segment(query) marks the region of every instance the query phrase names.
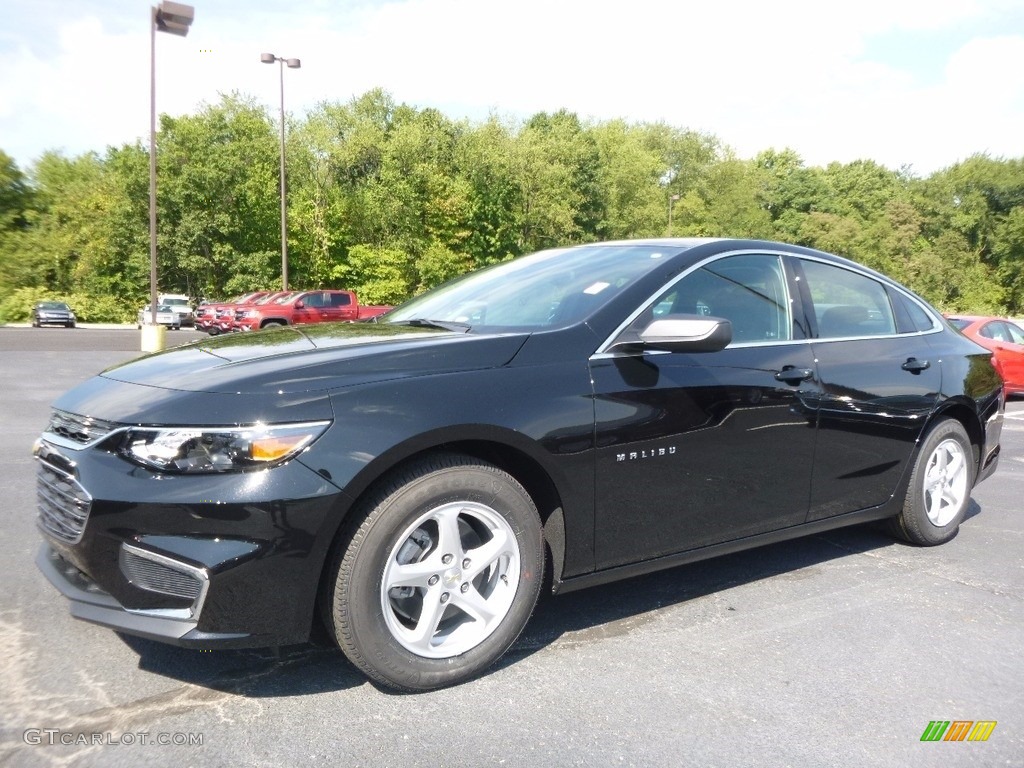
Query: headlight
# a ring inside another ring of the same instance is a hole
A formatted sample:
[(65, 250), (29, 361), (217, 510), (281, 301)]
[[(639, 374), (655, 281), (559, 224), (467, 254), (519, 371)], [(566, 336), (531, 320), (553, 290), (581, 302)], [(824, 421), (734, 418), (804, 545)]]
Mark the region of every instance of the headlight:
[(127, 431), (119, 448), (120, 455), (136, 463), (163, 471), (178, 473), (210, 473), (258, 469), (278, 465), (298, 455), (322, 434), (329, 425), (329, 421), (293, 424), (262, 425), (234, 428), (204, 428), (179, 427), (157, 428), (133, 428)]

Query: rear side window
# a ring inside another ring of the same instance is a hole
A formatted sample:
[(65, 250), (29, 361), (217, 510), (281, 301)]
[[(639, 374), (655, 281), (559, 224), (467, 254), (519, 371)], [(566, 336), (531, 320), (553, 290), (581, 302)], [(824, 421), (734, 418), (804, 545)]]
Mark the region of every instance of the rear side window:
[(907, 298), (903, 298), (903, 304), (907, 309), (912, 320), (915, 326), (918, 331), (928, 331), (935, 328), (935, 321), (918, 303)]
[(815, 261), (801, 260), (812, 302), (820, 338), (839, 338), (893, 335), (897, 332), (895, 318), (885, 287), (879, 282), (869, 277), (842, 267)]

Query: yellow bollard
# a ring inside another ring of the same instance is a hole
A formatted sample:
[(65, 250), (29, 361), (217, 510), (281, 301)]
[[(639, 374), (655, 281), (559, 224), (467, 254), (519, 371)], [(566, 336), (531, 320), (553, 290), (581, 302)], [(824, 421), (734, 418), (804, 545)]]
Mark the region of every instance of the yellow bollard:
[(142, 326), (141, 333), (141, 351), (146, 352), (155, 352), (163, 350), (166, 346), (166, 327), (162, 325), (155, 325), (147, 324)]

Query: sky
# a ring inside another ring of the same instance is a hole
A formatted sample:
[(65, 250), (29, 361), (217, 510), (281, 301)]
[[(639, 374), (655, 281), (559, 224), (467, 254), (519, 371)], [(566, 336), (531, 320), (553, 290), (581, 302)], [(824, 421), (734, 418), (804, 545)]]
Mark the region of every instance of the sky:
[[(796, 150), (808, 166), (865, 159), (925, 176), (980, 152), (996, 158), (1024, 158), (1024, 0), (557, 0), (195, 0), (195, 19), (188, 37), (156, 35), (157, 110), (172, 115), (189, 114), (235, 90), (279, 110), (279, 69), (259, 62), (263, 51), (301, 60), (301, 69), (285, 69), (285, 110), (299, 117), (323, 102), (346, 102), (378, 86), (400, 103), (439, 109), (454, 120), (482, 121), (492, 114), (517, 122), (541, 111), (569, 110), (590, 121), (658, 122), (712, 134), (744, 159), (770, 148)], [(0, 0), (0, 147), (25, 170), (47, 149), (72, 156), (149, 138), (150, 3), (137, 0)]]

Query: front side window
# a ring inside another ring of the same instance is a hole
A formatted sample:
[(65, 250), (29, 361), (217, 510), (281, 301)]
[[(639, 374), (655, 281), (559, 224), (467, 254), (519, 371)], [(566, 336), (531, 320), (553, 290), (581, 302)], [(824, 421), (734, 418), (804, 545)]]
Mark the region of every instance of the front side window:
[(777, 342), (792, 340), (792, 326), (784, 273), (779, 257), (770, 255), (746, 254), (722, 258), (699, 267), (669, 288), (655, 300), (634, 326), (670, 315), (698, 315), (728, 319), (732, 326), (732, 344)]
[(322, 308), (324, 305), (324, 295), (320, 293), (310, 293), (303, 300), (304, 306), (308, 308)]
[(802, 266), (812, 300), (820, 338), (867, 337), (896, 334), (896, 325), (893, 311), (885, 287), (874, 279), (842, 267), (810, 260), (801, 260)]

